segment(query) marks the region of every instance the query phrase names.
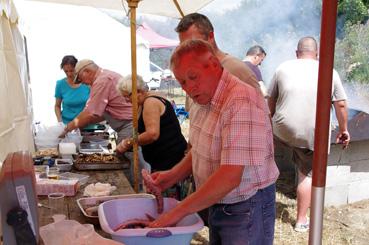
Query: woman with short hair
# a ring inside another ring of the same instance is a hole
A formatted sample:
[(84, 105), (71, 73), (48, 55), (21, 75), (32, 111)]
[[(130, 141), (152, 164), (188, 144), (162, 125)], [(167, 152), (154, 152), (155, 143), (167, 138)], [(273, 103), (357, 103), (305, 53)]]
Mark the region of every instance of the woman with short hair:
[(90, 92), (90, 88), (86, 85), (82, 84), (75, 84), (74, 81), (75, 66), (78, 61), (73, 55), (68, 55), (63, 57), (60, 67), (65, 73), (66, 77), (57, 81), (55, 89), (55, 104), (54, 108), (56, 117), (58, 122), (68, 123), (78, 116), (80, 112), (84, 109), (86, 103), (89, 97)]
[[(148, 88), (141, 76), (137, 76), (137, 99), (139, 108), (138, 111), (139, 116), (138, 121), (138, 145), (142, 147), (143, 156), (146, 162), (150, 164), (151, 168), (151, 172), (162, 170), (167, 170), (171, 168), (176, 164), (184, 157), (187, 146), (187, 142), (182, 134), (178, 119), (170, 102), (166, 99), (158, 95), (148, 91)], [(131, 101), (132, 89), (132, 78), (131, 75), (124, 77), (118, 82), (117, 89), (124, 97)], [(125, 152), (131, 148), (133, 142), (131, 138), (128, 138), (123, 140), (117, 147), (117, 152)]]

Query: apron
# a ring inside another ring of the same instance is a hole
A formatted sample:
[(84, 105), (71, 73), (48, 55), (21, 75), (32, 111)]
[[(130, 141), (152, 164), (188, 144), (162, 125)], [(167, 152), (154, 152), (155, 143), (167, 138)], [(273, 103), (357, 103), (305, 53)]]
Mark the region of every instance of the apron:
[(104, 112), (103, 116), (108, 123), (111, 127), (113, 129), (117, 132), (118, 137), (117, 140), (117, 144), (119, 144), (123, 139), (132, 137), (133, 131), (133, 127), (132, 120), (121, 120), (113, 118), (109, 113), (105, 112)]

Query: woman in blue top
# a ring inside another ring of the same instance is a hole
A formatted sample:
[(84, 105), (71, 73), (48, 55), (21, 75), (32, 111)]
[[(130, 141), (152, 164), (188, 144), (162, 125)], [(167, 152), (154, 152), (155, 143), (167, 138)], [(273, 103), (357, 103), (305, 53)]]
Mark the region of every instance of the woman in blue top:
[(62, 61), (60, 66), (66, 74), (66, 78), (61, 79), (56, 82), (55, 93), (55, 112), (58, 122), (62, 122), (66, 124), (74, 119), (84, 108), (87, 101), (89, 97), (90, 92), (90, 88), (86, 85), (82, 84), (74, 84), (73, 80), (74, 76), (75, 67), (78, 60), (72, 55), (68, 55), (63, 57)]

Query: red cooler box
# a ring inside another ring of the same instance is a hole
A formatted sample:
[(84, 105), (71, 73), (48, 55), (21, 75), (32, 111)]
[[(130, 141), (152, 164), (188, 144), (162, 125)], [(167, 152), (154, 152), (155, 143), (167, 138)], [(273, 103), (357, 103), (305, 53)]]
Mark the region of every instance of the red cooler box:
[[(0, 172), (0, 202), (3, 239), (3, 243), (9, 245), (21, 244), (22, 240), (16, 240), (16, 234), (19, 239), (27, 240), (27, 242), (35, 239), (38, 243), (39, 239), (39, 225), (37, 207), (37, 198), (35, 190), (35, 176), (32, 157), (29, 152), (14, 152), (7, 155)], [(13, 226), (9, 225), (7, 221), (13, 222)]]

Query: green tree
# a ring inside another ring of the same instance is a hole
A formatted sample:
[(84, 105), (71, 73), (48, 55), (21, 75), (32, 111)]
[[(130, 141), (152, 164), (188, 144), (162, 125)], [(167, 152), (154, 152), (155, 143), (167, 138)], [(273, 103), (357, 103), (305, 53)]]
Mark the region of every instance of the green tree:
[(338, 8), (338, 12), (339, 16), (343, 16), (344, 18), (345, 26), (364, 22), (368, 17), (368, 12), (369, 0), (340, 0), (339, 3)]
[[(362, 0), (362, 2), (368, 9), (369, 7), (369, 0)], [(338, 3), (340, 4), (345, 0), (339, 0)]]
[(345, 28), (345, 36), (342, 40), (338, 40), (336, 47), (335, 66), (342, 76), (347, 78), (347, 82), (357, 82), (363, 84), (369, 84), (369, 41), (369, 23), (365, 24), (361, 24), (347, 25)]

